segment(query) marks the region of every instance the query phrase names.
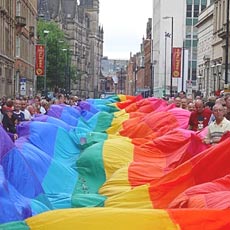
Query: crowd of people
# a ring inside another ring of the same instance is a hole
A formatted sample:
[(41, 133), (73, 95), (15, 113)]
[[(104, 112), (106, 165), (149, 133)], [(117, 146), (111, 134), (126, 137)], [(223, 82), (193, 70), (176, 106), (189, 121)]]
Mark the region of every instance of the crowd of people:
[[(219, 142), (224, 133), (230, 130), (230, 94), (223, 94), (218, 97), (211, 96), (206, 101), (198, 95), (194, 100), (191, 96), (186, 96), (186, 92), (182, 91), (174, 98), (167, 99), (163, 98), (170, 104), (175, 104), (175, 107), (187, 110), (191, 112), (190, 117), (188, 123), (188, 129), (195, 131), (195, 132), (203, 130), (204, 128), (208, 126), (208, 132), (207, 136), (204, 140), (204, 143), (209, 144), (214, 144)], [(11, 98), (2, 97), (0, 104), (0, 123), (13, 140), (16, 140), (18, 137), (16, 128), (19, 123), (23, 121), (28, 121), (38, 114), (47, 114), (49, 107), (53, 104), (57, 104), (78, 105), (80, 100), (77, 96), (73, 96), (67, 97), (63, 94), (57, 94), (52, 100), (47, 98), (47, 99), (36, 96), (32, 99), (27, 98), (27, 97), (11, 99)]]
[(12, 139), (12, 140), (16, 140), (18, 137), (17, 133), (17, 129), (16, 129), (18, 124), (23, 121), (29, 121), (35, 116), (39, 114), (47, 114), (49, 108), (51, 104), (64, 104), (73, 105), (78, 103), (80, 99), (76, 96), (67, 97), (63, 94), (59, 94), (52, 100), (39, 97), (41, 96), (36, 96), (32, 99), (30, 99), (26, 97), (16, 98), (14, 99), (10, 98), (2, 97), (0, 103), (0, 123)]
[(195, 131), (200, 131), (204, 129), (204, 128), (208, 126), (208, 132), (206, 136), (203, 141), (206, 144), (215, 144), (219, 142), (224, 134), (230, 131), (230, 93), (225, 94), (221, 94), (219, 97), (211, 96), (206, 101), (199, 96), (197, 96), (193, 101), (192, 97), (187, 97), (185, 92), (181, 91), (178, 96), (173, 99), (168, 100), (168, 103), (174, 103), (176, 107), (177, 107), (191, 111), (188, 124), (188, 129)]

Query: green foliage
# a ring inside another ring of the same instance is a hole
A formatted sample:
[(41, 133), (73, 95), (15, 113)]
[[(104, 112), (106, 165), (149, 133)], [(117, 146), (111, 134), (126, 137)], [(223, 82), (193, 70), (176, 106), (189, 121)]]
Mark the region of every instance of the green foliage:
[[(46, 78), (47, 90), (50, 91), (54, 90), (55, 87), (61, 88), (65, 88), (65, 79), (67, 72), (67, 63), (71, 63), (69, 58), (70, 58), (66, 51), (69, 50), (69, 46), (65, 38), (65, 34), (58, 26), (55, 22), (49, 22), (42, 20), (38, 20), (38, 43), (46, 45), (47, 56), (46, 69)], [(44, 86), (44, 78), (40, 77), (38, 79), (38, 90), (42, 90)], [(49, 31), (49, 33), (44, 33), (44, 31)]]

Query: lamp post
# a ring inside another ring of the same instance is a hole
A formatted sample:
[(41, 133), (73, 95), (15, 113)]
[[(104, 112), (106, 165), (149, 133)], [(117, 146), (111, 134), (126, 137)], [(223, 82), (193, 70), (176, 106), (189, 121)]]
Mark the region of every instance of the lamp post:
[(226, 11), (227, 9), (226, 16), (226, 47), (225, 51), (226, 49), (225, 53), (226, 51), (225, 56), (225, 88), (224, 86), (225, 90), (227, 88), (228, 90), (228, 55), (229, 51), (228, 53), (229, 49), (229, 0), (227, 0), (227, 7)]
[(217, 63), (216, 65), (217, 69), (218, 81), (218, 92), (221, 88), (221, 84), (222, 72), (222, 64), (221, 63)]
[(171, 19), (171, 70), (170, 85), (170, 95), (172, 98), (173, 94), (173, 90), (171, 89), (173, 89), (172, 85), (173, 73), (173, 24), (174, 24), (173, 20), (174, 20), (172, 16), (166, 16), (162, 18), (165, 19)]
[(120, 70), (120, 92), (122, 95), (122, 67)]
[(138, 69), (136, 66), (135, 70), (135, 74), (134, 85), (134, 95), (136, 95), (137, 87), (137, 73)]
[(150, 85), (150, 96), (153, 97), (154, 95), (154, 65), (151, 61), (150, 66), (150, 82), (151, 80)]
[(49, 31), (48, 30), (44, 30), (43, 33), (44, 33), (45, 41), (45, 63), (44, 78), (44, 94), (46, 98), (47, 94), (47, 85), (46, 87), (47, 79), (47, 72), (46, 74), (47, 70), (47, 38), (46, 40), (48, 33), (49, 35)]
[(164, 85), (163, 96), (167, 95), (166, 94), (166, 86), (167, 72), (167, 38), (169, 38), (172, 36), (167, 32), (165, 32), (165, 64), (164, 68), (165, 66), (164, 73), (165, 71), (164, 76)]
[(66, 60), (65, 75), (65, 93), (68, 94), (66, 93), (70, 94), (71, 83), (70, 72), (69, 67), (70, 69), (69, 60), (69, 49), (64, 48), (61, 50), (66, 52)]
[(63, 48), (62, 51), (66, 52), (66, 56), (64, 57), (66, 57), (65, 70), (65, 79), (64, 77), (65, 81), (65, 85), (64, 83), (65, 87), (65, 94), (67, 94), (67, 70), (68, 72), (67, 67), (68, 69), (67, 64), (67, 57), (68, 59), (67, 54), (67, 49), (65, 48)]
[(217, 70), (215, 62), (211, 67), (212, 68), (213, 82), (212, 86), (214, 87), (211, 87), (212, 89), (213, 94), (215, 95), (216, 89), (216, 78), (217, 72), (216, 74)]
[(56, 77), (55, 75), (56, 79), (56, 84), (57, 90), (58, 90), (61, 78), (60, 80), (59, 77), (60, 79), (59, 74), (58, 68), (59, 60), (59, 51), (60, 47), (59, 45), (65, 42), (62, 40), (57, 40), (56, 43)]
[(134, 86), (134, 92), (135, 90), (134, 95), (138, 94), (137, 93), (137, 75), (139, 70), (144, 69), (144, 66), (139, 66), (141, 67), (136, 66), (134, 73), (135, 72)]

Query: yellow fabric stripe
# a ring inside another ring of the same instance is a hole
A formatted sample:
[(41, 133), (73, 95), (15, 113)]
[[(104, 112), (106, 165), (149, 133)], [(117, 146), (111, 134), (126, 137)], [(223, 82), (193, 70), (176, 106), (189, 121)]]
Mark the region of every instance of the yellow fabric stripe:
[(64, 230), (62, 229), (68, 230), (72, 229), (99, 230), (105, 229), (114, 230), (153, 230), (151, 229), (164, 230), (166, 229), (171, 230), (179, 230), (179, 228), (173, 223), (168, 214), (165, 210), (137, 209), (104, 208), (81, 208), (79, 209), (67, 209), (51, 211), (37, 215), (26, 220), (26, 222), (29, 226), (31, 230)]
[[(120, 194), (131, 190), (131, 187), (128, 178), (128, 166), (124, 166), (124, 167), (116, 171), (109, 180), (107, 180), (99, 190), (99, 194), (109, 197), (116, 196)], [(108, 206), (110, 206), (109, 204)]]
[[(148, 190), (149, 186), (147, 185), (136, 187), (132, 189), (130, 187), (126, 186), (126, 187), (121, 183), (122, 188), (125, 190), (124, 188), (128, 189), (127, 190), (120, 194), (116, 196), (109, 196), (105, 202), (104, 206), (108, 207), (125, 208), (135, 208), (148, 209), (152, 209), (152, 203), (149, 196), (149, 192)], [(110, 195), (107, 191), (106, 195)], [(103, 189), (102, 187), (100, 191)], [(120, 185), (115, 185), (118, 186)]]
[(118, 96), (121, 102), (124, 101), (126, 101), (127, 100), (126, 95), (122, 94), (118, 94)]
[(103, 151), (104, 168), (106, 175), (106, 180), (108, 180), (113, 174), (115, 172), (119, 169), (123, 167), (128, 165), (129, 163), (133, 161), (133, 151), (134, 147), (130, 140), (131, 139), (120, 137), (112, 139), (109, 139), (104, 142)]
[(119, 131), (123, 128), (122, 123), (127, 120), (129, 119), (129, 114), (127, 113), (120, 112), (123, 113), (113, 119), (111, 126), (111, 127), (108, 128), (106, 132), (109, 134), (119, 134)]

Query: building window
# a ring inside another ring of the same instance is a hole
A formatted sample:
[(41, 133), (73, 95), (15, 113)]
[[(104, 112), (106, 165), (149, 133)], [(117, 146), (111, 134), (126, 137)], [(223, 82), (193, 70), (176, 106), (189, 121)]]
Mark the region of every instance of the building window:
[(10, 44), (9, 40), (10, 40), (9, 34), (9, 30), (7, 27), (5, 30), (5, 42), (6, 40), (5, 45), (7, 55), (9, 55), (10, 49)]
[(186, 19), (186, 26), (192, 26), (192, 19)]
[(186, 17), (192, 17), (192, 5), (187, 5)]
[(186, 40), (185, 43), (186, 48), (187, 47), (191, 47), (191, 40)]
[(207, 0), (201, 0), (201, 5), (205, 5), (206, 7), (207, 4)]
[(193, 25), (197, 24), (198, 22), (198, 18), (193, 18)]
[(19, 0), (16, 2), (16, 16), (21, 16), (20, 12), (21, 10), (21, 4)]
[(201, 5), (201, 11), (203, 11), (206, 7), (206, 5)]
[(17, 35), (16, 40), (16, 57), (20, 57), (20, 39)]
[(199, 5), (194, 5), (194, 11), (193, 15), (194, 17), (198, 17), (199, 13)]

